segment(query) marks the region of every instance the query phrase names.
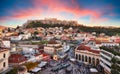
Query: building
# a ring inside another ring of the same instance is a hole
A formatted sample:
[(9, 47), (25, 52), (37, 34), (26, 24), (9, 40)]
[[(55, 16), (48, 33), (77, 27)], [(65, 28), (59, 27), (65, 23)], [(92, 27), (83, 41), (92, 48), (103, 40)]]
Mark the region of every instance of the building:
[[(120, 53), (118, 52), (120, 48), (115, 46), (109, 47), (104, 47), (106, 46), (102, 47), (101, 46), (100, 59), (100, 65), (103, 67), (106, 74), (114, 74), (114, 72), (117, 72), (115, 74), (119, 74), (120, 72), (119, 68), (120, 70), (120, 62), (119, 64), (120, 60), (120, 55), (119, 57)], [(114, 50), (113, 51), (113, 49), (114, 49)], [(116, 66), (116, 67), (115, 68), (115, 66)]]
[(99, 64), (100, 54), (100, 50), (96, 49), (92, 49), (92, 48), (86, 45), (82, 45), (78, 46), (75, 50), (75, 57), (76, 59), (81, 61), (87, 64), (98, 65)]
[(27, 60), (23, 55), (19, 54), (11, 54), (9, 58), (9, 62), (10, 66), (17, 66), (25, 63)]
[(102, 42), (109, 42), (110, 41), (110, 37), (97, 37), (94, 39)]
[(1, 73), (8, 69), (8, 58), (10, 54), (8, 49), (2, 48), (0, 48), (0, 73)]
[(50, 61), (51, 57), (50, 59), (50, 55), (43, 53), (42, 56), (42, 60), (46, 61)]
[(2, 46), (6, 48), (10, 48), (10, 40), (5, 39), (7, 40), (2, 40), (2, 44), (4, 44)]
[(100, 45), (105, 46), (119, 46), (119, 43), (111, 42), (104, 42)]
[(106, 41), (102, 42), (104, 41), (94, 40), (90, 40), (89, 39), (88, 44), (93, 45), (98, 47), (105, 46), (109, 46), (107, 47), (112, 46), (119, 46), (119, 43), (113, 42), (107, 41), (109, 42)]
[(113, 54), (102, 49), (100, 53), (100, 57), (101, 55), (100, 60), (100, 64), (104, 69), (104, 71), (108, 74), (110, 74), (111, 68), (111, 60), (113, 56)]
[(43, 59), (43, 55), (41, 54), (34, 54), (36, 62), (37, 61), (41, 61)]
[(62, 48), (61, 44), (60, 44), (54, 40), (50, 40), (47, 45), (47, 46), (44, 47), (44, 52), (52, 55), (53, 54), (57, 52), (58, 51), (62, 50)]

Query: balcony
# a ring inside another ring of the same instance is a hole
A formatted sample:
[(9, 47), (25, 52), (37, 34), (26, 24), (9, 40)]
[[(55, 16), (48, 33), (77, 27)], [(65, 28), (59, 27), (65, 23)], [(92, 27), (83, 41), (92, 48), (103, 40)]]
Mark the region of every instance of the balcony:
[(111, 69), (101, 62), (100, 61), (100, 65), (105, 69), (110, 72), (111, 70)]
[(111, 57), (106, 55), (102, 53), (99, 54), (102, 55), (110, 60), (111, 60)]
[(111, 63), (106, 60), (102, 58), (100, 58), (103, 62), (110, 66), (111, 66)]

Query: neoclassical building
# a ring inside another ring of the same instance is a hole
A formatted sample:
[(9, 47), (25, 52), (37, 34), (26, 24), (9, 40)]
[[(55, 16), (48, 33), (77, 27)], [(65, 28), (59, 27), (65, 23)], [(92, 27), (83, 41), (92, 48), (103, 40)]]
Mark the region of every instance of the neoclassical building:
[(58, 51), (62, 50), (62, 45), (54, 40), (50, 40), (46, 46), (44, 48), (44, 52), (48, 54), (52, 54), (52, 55)]
[(8, 60), (10, 53), (8, 49), (5, 48), (1, 48), (0, 46), (0, 74), (4, 72), (4, 71), (8, 69), (9, 65), (8, 67)]
[(81, 61), (87, 64), (91, 64), (97, 66), (95, 65), (99, 64), (100, 56), (100, 50), (96, 49), (94, 49), (86, 45), (82, 45), (78, 46), (75, 50), (75, 57), (76, 59)]

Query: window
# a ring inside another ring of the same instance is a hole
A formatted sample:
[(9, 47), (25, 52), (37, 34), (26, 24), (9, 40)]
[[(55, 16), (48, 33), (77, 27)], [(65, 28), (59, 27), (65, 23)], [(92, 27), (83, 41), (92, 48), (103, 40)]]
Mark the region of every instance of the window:
[(87, 62), (87, 56), (85, 56), (85, 62)]
[(82, 55), (82, 60), (84, 63), (84, 55)]
[(99, 59), (96, 59), (96, 65), (100, 64), (99, 63)]
[(91, 57), (89, 57), (89, 62), (91, 65)]
[(3, 67), (7, 66), (6, 65), (5, 61), (3, 64)]
[(3, 55), (3, 58), (7, 57), (6, 56), (5, 52)]
[(92, 58), (92, 64), (95, 65), (95, 58)]
[(76, 54), (76, 59), (78, 59), (78, 54)]
[(81, 60), (81, 55), (79, 53), (79, 60)]

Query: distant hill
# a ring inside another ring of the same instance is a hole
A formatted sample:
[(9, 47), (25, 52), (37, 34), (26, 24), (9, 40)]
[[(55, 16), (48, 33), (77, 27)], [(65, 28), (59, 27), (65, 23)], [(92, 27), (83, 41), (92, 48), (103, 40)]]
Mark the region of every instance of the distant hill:
[(6, 27), (5, 26), (1, 26), (0, 24), (0, 29), (5, 29)]
[(6, 28), (8, 27), (4, 26), (1, 26), (0, 24), (0, 31), (1, 31)]
[(93, 33), (91, 32), (96, 32), (97, 34), (104, 33), (111, 36), (112, 35), (116, 35), (116, 34), (120, 35), (120, 28), (110, 27), (93, 27), (85, 26), (81, 24), (79, 24), (75, 21), (67, 21), (63, 20), (63, 21), (55, 19), (46, 19), (44, 20), (30, 20), (23, 24), (23, 27), (26, 28), (31, 28), (42, 27), (46, 28), (51, 27), (60, 27), (67, 28), (72, 27), (84, 32), (88, 32)]

